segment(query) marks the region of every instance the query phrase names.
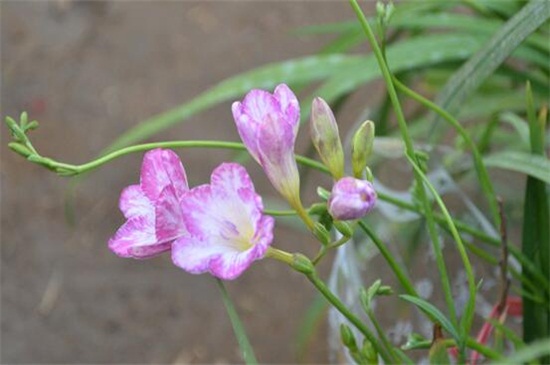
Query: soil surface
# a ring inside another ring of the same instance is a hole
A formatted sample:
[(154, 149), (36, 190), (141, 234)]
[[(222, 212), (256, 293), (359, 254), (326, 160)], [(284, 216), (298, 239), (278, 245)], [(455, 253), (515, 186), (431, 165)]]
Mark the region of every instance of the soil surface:
[[(30, 135), (41, 154), (70, 163), (82, 163), (90, 160), (125, 130), (148, 118), (183, 103), (226, 78), (267, 63), (313, 54), (330, 40), (330, 36), (297, 36), (290, 32), (300, 26), (355, 19), (346, 2), (77, 2), (62, 0), (54, 2), (1, 2), (2, 116), (16, 116), (25, 109), (42, 126)], [(242, 360), (215, 281), (208, 275), (192, 276), (173, 266), (168, 255), (145, 261), (118, 258), (108, 250), (106, 242), (124, 220), (117, 207), (120, 189), (137, 182), (142, 154), (134, 154), (115, 161), (80, 180), (72, 200), (68, 198), (71, 181), (24, 160), (7, 149), (9, 136), (3, 124), (1, 130), (1, 327), (1, 363), (234, 363)], [(276, 261), (264, 260), (228, 286), (261, 363), (297, 363), (294, 347), (300, 320), (315, 294), (307, 280)], [(156, 140), (213, 139), (238, 140), (227, 101), (149, 139)], [(206, 182), (213, 168), (234, 155), (224, 151), (179, 150), (192, 185)], [(285, 249), (313, 252), (315, 244), (308, 235), (278, 223), (275, 245)], [(323, 325), (313, 338), (304, 362), (327, 363), (326, 331)], [(254, 163), (247, 164), (260, 193), (271, 202), (277, 195)], [(306, 128), (301, 131), (300, 146), (305, 146)], [(331, 264), (321, 267), (326, 275)]]

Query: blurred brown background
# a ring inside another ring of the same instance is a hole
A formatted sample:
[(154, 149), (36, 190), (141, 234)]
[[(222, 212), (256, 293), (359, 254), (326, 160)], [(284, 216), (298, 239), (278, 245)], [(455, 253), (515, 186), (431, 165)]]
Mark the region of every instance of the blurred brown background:
[[(248, 2), (121, 2), (15, 2), (1, 2), (2, 120), (6, 115), (17, 116), (26, 109), (42, 126), (30, 135), (41, 154), (71, 163), (83, 163), (93, 158), (121, 133), (144, 119), (183, 103), (227, 77), (267, 63), (312, 54), (331, 38), (327, 36), (301, 37), (289, 33), (298, 26), (354, 19), (347, 2)], [(138, 181), (141, 153), (121, 158), (93, 173), (78, 185), (73, 226), (67, 220), (64, 207), (69, 180), (27, 162), (7, 149), (9, 136), (3, 124), (1, 130), (1, 324), (1, 363), (223, 363), (240, 362), (239, 350), (214, 280), (208, 275), (190, 276), (172, 265), (168, 255), (143, 262), (118, 258), (107, 249), (106, 242), (124, 220), (118, 209), (118, 195), (123, 187)], [(293, 348), (300, 318), (315, 294), (307, 281), (279, 263), (266, 260), (256, 264), (240, 278), (228, 285), (261, 363), (296, 363)], [(237, 140), (228, 102), (194, 117), (151, 139), (212, 139)], [(193, 185), (205, 182), (216, 165), (234, 155), (224, 151), (178, 150)], [(312, 251), (315, 243), (306, 235), (278, 224), (276, 247)], [(325, 332), (322, 328), (313, 339), (306, 362), (321, 363), (328, 361)], [(255, 164), (248, 165), (260, 193), (274, 198), (274, 192)], [(299, 137), (303, 148), (307, 129), (303, 127)]]

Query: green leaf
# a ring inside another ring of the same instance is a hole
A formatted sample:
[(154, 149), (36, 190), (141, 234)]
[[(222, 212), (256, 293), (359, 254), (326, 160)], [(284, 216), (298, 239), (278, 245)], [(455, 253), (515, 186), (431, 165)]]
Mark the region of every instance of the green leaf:
[(225, 80), (189, 101), (177, 107), (143, 121), (122, 135), (103, 151), (105, 153), (140, 141), (188, 118), (216, 104), (227, 100), (239, 98), (253, 88), (271, 88), (282, 82), (293, 84), (307, 83), (327, 77), (327, 76), (361, 62), (364, 58), (360, 56), (338, 55), (327, 55), (323, 56), (314, 56), (270, 64), (258, 68), (235, 76)]
[(296, 356), (300, 364), (304, 362), (307, 349), (312, 338), (316, 331), (318, 331), (320, 325), (324, 318), (328, 306), (326, 301), (321, 294), (317, 294), (306, 311), (301, 320), (295, 342), (296, 350)]
[[(549, 257), (550, 253), (550, 212), (545, 180), (534, 176), (528, 176), (525, 194), (523, 231), (522, 238), (522, 253), (542, 272), (545, 277), (550, 277)], [(523, 309), (524, 313), (523, 332), (525, 342), (530, 343), (537, 340), (550, 337), (550, 311), (546, 306), (536, 303), (530, 298), (523, 295)], [(531, 153), (536, 157), (546, 160), (544, 148), (545, 144), (546, 114), (542, 113), (541, 118), (537, 118), (530, 86), (527, 82), (526, 95), (527, 113), (529, 128)], [(540, 294), (544, 296), (545, 301), (549, 302), (549, 292), (540, 290)], [(541, 357), (541, 363), (550, 363), (550, 356)], [(550, 167), (544, 170), (550, 177)]]
[(527, 122), (516, 114), (509, 112), (505, 112), (499, 117), (502, 121), (510, 124), (515, 130), (516, 135), (521, 139), (523, 145), (528, 147), (530, 142), (529, 141), (529, 127)]
[(440, 340), (436, 340), (431, 346), (429, 352), (429, 356), (428, 354), (430, 364), (439, 364), (443, 365), (447, 364), (451, 364), (445, 341)]
[(442, 312), (433, 305), (425, 300), (421, 298), (404, 294), (399, 296), (400, 298), (410, 302), (418, 307), (422, 311), (429, 316), (432, 321), (435, 321), (440, 324), (442, 328), (446, 330), (458, 343), (459, 341), (459, 336), (458, 332), (447, 317), (444, 316)]
[(544, 156), (515, 151), (508, 151), (506, 152), (501, 152), (485, 157), (484, 162), (487, 166), (500, 168), (525, 174), (538, 179), (550, 185), (550, 160)]
[[(496, 32), (503, 24), (502, 20), (494, 18), (487, 18), (463, 14), (442, 12), (440, 13), (432, 13), (415, 16), (403, 17), (392, 23), (396, 28), (410, 28), (423, 30), (428, 29), (447, 29), (488, 34), (490, 35)], [(540, 34), (534, 33), (525, 40), (527, 44), (546, 50), (550, 50), (550, 46), (546, 38)]]
[[(465, 59), (475, 52), (482, 45), (482, 41), (477, 37), (470, 35), (434, 34), (408, 39), (387, 47), (386, 56), (391, 70), (395, 73), (450, 61)], [(376, 59), (371, 55), (359, 63), (351, 65), (340, 72), (336, 73), (316, 91), (316, 94), (328, 100), (334, 100), (340, 96), (352, 91), (358, 87), (381, 76)]]
[(514, 51), (525, 39), (550, 17), (550, 1), (532, 1), (527, 4), (515, 15), (470, 59), (452, 76), (436, 99), (436, 103), (453, 115), (463, 103)]
[[(104, 150), (102, 154), (140, 141), (180, 122), (218, 103), (232, 99), (238, 99), (252, 88), (272, 88), (280, 82), (292, 84), (305, 84), (330, 77), (330, 81), (324, 84), (316, 95), (322, 96), (328, 101), (332, 101), (359, 86), (380, 76), (374, 56), (334, 55), (314, 56), (266, 65), (251, 71), (230, 78), (202, 93), (188, 102), (168, 111), (150, 118), (137, 125), (122, 135)], [(409, 39), (388, 47), (387, 56), (393, 71), (408, 70), (431, 64), (467, 58), (482, 45), (481, 41), (475, 36), (433, 35)], [(302, 102), (302, 119), (308, 119), (311, 100)]]
[(523, 364), (528, 363), (540, 357), (544, 356), (548, 356), (550, 353), (550, 338), (545, 339), (534, 342), (526, 347), (525, 347), (510, 355), (497, 360), (498, 361), (492, 364)]
[(220, 279), (216, 279), (218, 285), (220, 290), (225, 307), (229, 317), (240, 348), (243, 359), (247, 365), (254, 365), (258, 364), (252, 347), (244, 329), (243, 325), (233, 304), (228, 294), (224, 284)]

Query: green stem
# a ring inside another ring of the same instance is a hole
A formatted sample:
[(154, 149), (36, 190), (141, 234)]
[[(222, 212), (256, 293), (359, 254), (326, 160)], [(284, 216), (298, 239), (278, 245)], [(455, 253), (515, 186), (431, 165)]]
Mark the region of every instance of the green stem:
[[(406, 356), (405, 354), (401, 354), (396, 352), (394, 346), (390, 342), (387, 337), (384, 331), (377, 320), (372, 310), (365, 311), (371, 322), (374, 326), (379, 337), (384, 347), (385, 347), (392, 358), (392, 363), (400, 363), (413, 364), (412, 360)], [(405, 355), (405, 357), (401, 356)]]
[(409, 88), (394, 77), (392, 79), (399, 90), (416, 101), (438, 114), (452, 126), (453, 126), (471, 150), (473, 157), (475, 167), (481, 187), (488, 201), (494, 222), (495, 227), (500, 227), (500, 216), (496, 197), (493, 186), (486, 168), (482, 161), (482, 157), (476, 145), (469, 135), (466, 129), (453, 117), (446, 111), (431, 101)]
[(306, 225), (310, 231), (313, 231), (315, 224), (302, 204), (301, 201), (300, 201), (295, 204), (291, 204), (298, 215)]
[(414, 296), (418, 296), (414, 286), (400, 264), (397, 262), (386, 246), (367, 225), (363, 222), (359, 220), (359, 225), (364, 232), (366, 233), (376, 246), (391, 268), (399, 281), (404, 290), (410, 295)]
[[(387, 87), (388, 93), (391, 99), (405, 146), (405, 154), (409, 159), (415, 170), (414, 176), (418, 186), (418, 191), (419, 199), (422, 203), (426, 218), (429, 233), (436, 258), (437, 267), (441, 277), (442, 286), (450, 318), (453, 324), (457, 325), (457, 318), (455, 305), (452, 294), (451, 286), (445, 262), (442, 253), (441, 245), (435, 223), (430, 202), (424, 189), (424, 184), (416, 166), (417, 162), (413, 143), (409, 134), (403, 111), (400, 104), (395, 88), (392, 81), (392, 77), (381, 50), (370, 27), (366, 18), (356, 0), (350, 0), (350, 3), (361, 25), (375, 55)], [(459, 345), (462, 360), (465, 358), (465, 353), (464, 344)]]
[(264, 209), (264, 214), (265, 214), (276, 217), (294, 216), (298, 213), (294, 210), (282, 210), (268, 209)]
[(225, 306), (240, 348), (242, 352), (243, 359), (247, 365), (257, 365), (258, 362), (255, 356), (254, 351), (250, 343), (245, 331), (244, 327), (232, 302), (230, 299), (224, 284), (220, 279), (216, 279)]
[(472, 324), (475, 312), (475, 307), (476, 285), (472, 267), (462, 240), (445, 205), (436, 190), (425, 175), (415, 164), (411, 162), (413, 167), (422, 178), (442, 211), (452, 235), (455, 241), (465, 269), (467, 277), (469, 292), (468, 302), (461, 320), (462, 338), (467, 338), (469, 332)]
[(268, 247), (266, 254), (266, 257), (269, 257), (280, 261), (285, 263), (289, 265), (292, 265), (293, 259), (293, 255), (285, 251), (277, 249), (273, 247)]
[[(497, 351), (494, 350), (486, 346), (481, 344), (471, 337), (466, 338), (466, 347), (467, 347), (478, 352), (488, 359), (493, 360), (503, 360), (503, 355)], [(424, 349), (429, 349), (432, 345), (433, 340), (427, 340), (417, 344), (414, 348), (415, 350)], [(443, 341), (444, 345), (448, 348), (457, 346), (456, 340), (452, 339), (445, 339), (441, 341)]]
[(341, 301), (334, 293), (332, 293), (325, 283), (320, 279), (315, 271), (308, 274), (305, 274), (308, 279), (317, 289), (329, 303), (335, 307), (344, 317), (358, 329), (373, 346), (380, 355), (386, 364), (391, 363), (389, 356), (380, 345), (377, 339), (368, 327), (354, 314)]
[(341, 238), (336, 241), (331, 243), (331, 244), (322, 247), (319, 252), (316, 256), (312, 261), (314, 265), (317, 265), (320, 260), (331, 250), (336, 248), (344, 244), (349, 241), (351, 237), (343, 236)]

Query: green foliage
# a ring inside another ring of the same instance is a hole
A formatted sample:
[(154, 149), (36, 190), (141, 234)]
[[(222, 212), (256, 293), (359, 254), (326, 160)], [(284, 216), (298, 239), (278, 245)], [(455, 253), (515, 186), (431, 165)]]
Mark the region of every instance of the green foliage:
[[(546, 180), (536, 175), (528, 176), (525, 193), (522, 247), (522, 252), (546, 278), (550, 277), (549, 257), (550, 253), (550, 226), (549, 197), (546, 189), (550, 172), (548, 168), (550, 163), (546, 157), (544, 149), (545, 143), (546, 113), (541, 113), (541, 118), (537, 118), (530, 86), (527, 84), (526, 102), (529, 127), (531, 158), (535, 158), (540, 161), (546, 162), (545, 176)], [(525, 342), (530, 343), (543, 338), (550, 338), (550, 310), (545, 303), (549, 303), (549, 291), (547, 290), (541, 293), (545, 300), (542, 304), (525, 295), (523, 297), (524, 319), (523, 325)], [(541, 363), (550, 363), (550, 356), (541, 357)]]

